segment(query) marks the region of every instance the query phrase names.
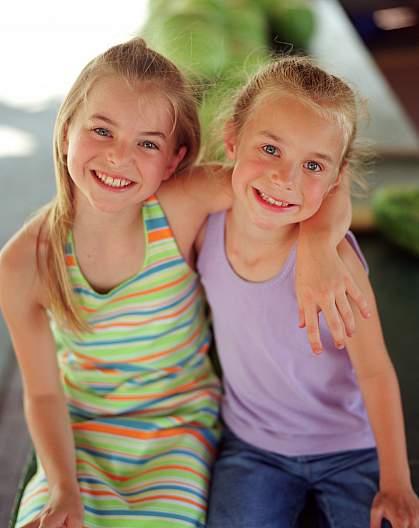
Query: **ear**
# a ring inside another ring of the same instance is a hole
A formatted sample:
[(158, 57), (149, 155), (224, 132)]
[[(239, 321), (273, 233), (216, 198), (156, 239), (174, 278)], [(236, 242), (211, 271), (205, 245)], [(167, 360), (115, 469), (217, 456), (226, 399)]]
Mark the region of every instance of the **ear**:
[(348, 166), (348, 162), (344, 161), (341, 165), (336, 180), (331, 185), (328, 190), (328, 194), (330, 192), (339, 186), (341, 182), (345, 172)]
[(237, 134), (233, 123), (230, 119), (226, 124), (224, 128), (224, 145), (226, 154), (229, 160), (235, 160), (236, 145), (237, 141)]
[(170, 178), (170, 177), (174, 172), (185, 156), (187, 152), (187, 147), (185, 146), (181, 146), (178, 151), (173, 157), (170, 163), (166, 168), (165, 173), (163, 180), (166, 180)]

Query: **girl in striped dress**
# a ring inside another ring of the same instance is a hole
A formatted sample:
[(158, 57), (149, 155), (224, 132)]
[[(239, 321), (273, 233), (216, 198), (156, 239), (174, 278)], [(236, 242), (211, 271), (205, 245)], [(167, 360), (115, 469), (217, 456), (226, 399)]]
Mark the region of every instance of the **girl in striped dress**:
[[(216, 167), (189, 170), (199, 150), (199, 124), (192, 91), (176, 67), (137, 38), (108, 50), (85, 66), (63, 103), (56, 121), (54, 147), (57, 187), (57, 196), (3, 248), (0, 261), (0, 301), (22, 373), (25, 413), (37, 455), (37, 471), (24, 492), (16, 524), (18, 528), (144, 527), (204, 527), (209, 476), (219, 436), (218, 415), (220, 385), (207, 357), (209, 334), (202, 291), (194, 266), (193, 242), (207, 214), (228, 207), (231, 200), (225, 173)], [(327, 225), (334, 225), (336, 244), (345, 231), (349, 214), (340, 212), (348, 201), (345, 190), (326, 206)], [(338, 311), (345, 312), (345, 302), (337, 301), (325, 315), (336, 328), (337, 341), (343, 332)], [(345, 272), (330, 272), (336, 263), (330, 255), (331, 267), (322, 271), (340, 284)], [(315, 304), (308, 304), (305, 319), (309, 323), (316, 313)], [(352, 283), (347, 290), (363, 305), (363, 297)], [(321, 215), (304, 229), (322, 230)], [(316, 325), (310, 324), (313, 344), (317, 342)], [(301, 238), (301, 251), (310, 247), (306, 236)], [(163, 184), (175, 173), (184, 174)], [(329, 240), (320, 254), (323, 260)], [(334, 300), (335, 288), (328, 288)], [(352, 324), (350, 313), (345, 324)]]

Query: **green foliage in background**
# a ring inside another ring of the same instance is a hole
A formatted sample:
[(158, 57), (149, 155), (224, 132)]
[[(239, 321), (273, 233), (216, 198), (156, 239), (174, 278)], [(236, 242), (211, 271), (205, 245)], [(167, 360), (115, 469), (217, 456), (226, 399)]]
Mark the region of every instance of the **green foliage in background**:
[(185, 73), (189, 76), (196, 87), (201, 101), (200, 114), (204, 144), (208, 143), (211, 127), (226, 95), (242, 84), (245, 79), (261, 65), (269, 60), (270, 55), (276, 51), (306, 51), (315, 27), (314, 16), (309, 4), (309, 0), (149, 0), (149, 17), (141, 32), (149, 45), (170, 59)]
[(404, 187), (400, 188), (394, 187), (387, 187), (377, 191), (373, 198), (372, 204), (377, 226), (384, 235), (403, 248), (418, 256), (419, 256), (419, 187)]

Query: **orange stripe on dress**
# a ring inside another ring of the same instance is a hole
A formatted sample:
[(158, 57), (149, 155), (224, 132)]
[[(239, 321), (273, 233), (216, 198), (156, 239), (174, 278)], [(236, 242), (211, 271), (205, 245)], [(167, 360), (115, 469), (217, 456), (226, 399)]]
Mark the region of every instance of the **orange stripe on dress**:
[(140, 322), (138, 321), (134, 322), (118, 323), (120, 322), (112, 323), (106, 323), (94, 324), (95, 329), (107, 329), (115, 327), (134, 327), (146, 325), (150, 324), (150, 323), (162, 320), (169, 319), (176, 317), (187, 310), (195, 301), (200, 292), (199, 290), (196, 290), (189, 300), (179, 310), (172, 313), (168, 315), (164, 315), (158, 316)]
[(149, 231), (148, 234), (148, 238), (149, 242), (153, 242), (166, 239), (172, 238), (172, 234), (170, 228), (161, 228), (163, 229), (158, 229), (153, 231)]
[(92, 477), (91, 473), (85, 473), (83, 470), (83, 466), (87, 466), (95, 469), (98, 473), (106, 476), (112, 480), (120, 482), (125, 482), (135, 477), (131, 477), (133, 476), (128, 477), (124, 477), (104, 470), (99, 466), (89, 461), (77, 458), (76, 462), (78, 466), (78, 477)]
[(173, 464), (174, 465), (169, 465), (159, 466), (142, 472), (142, 475), (149, 474), (155, 472), (157, 472), (163, 470), (178, 469), (192, 473), (204, 479), (206, 481), (205, 482), (209, 483), (209, 478), (208, 476), (189, 467), (186, 467), (181, 465), (177, 465)]
[[(141, 363), (145, 361), (145, 360), (156, 359), (163, 356), (168, 355), (184, 347), (187, 347), (196, 337), (201, 331), (201, 327), (194, 330), (194, 331), (189, 338), (178, 345), (170, 348), (163, 351), (157, 352), (145, 356), (140, 354), (137, 358), (131, 359), (125, 358), (123, 362), (130, 363)], [(89, 363), (93, 362), (97, 364), (107, 364), (110, 362), (107, 360), (102, 360), (99, 358), (95, 358), (92, 360), (91, 356), (86, 355), (79, 352), (73, 352), (74, 356), (81, 360), (85, 360)], [(161, 369), (168, 372), (175, 372), (183, 367), (169, 367), (165, 368)], [(204, 343), (204, 345), (199, 349), (198, 353), (204, 353), (207, 348), (208, 348), (208, 344)]]
[(76, 261), (73, 255), (66, 255), (65, 258), (65, 262), (67, 266), (76, 266)]
[(114, 434), (121, 437), (127, 437), (141, 439), (166, 438), (177, 436), (184, 434), (195, 436), (201, 443), (205, 445), (210, 452), (214, 454), (216, 450), (205, 438), (199, 431), (193, 429), (189, 429), (185, 427), (178, 427), (174, 430), (158, 430), (146, 432), (137, 430), (130, 429), (126, 427), (114, 425), (107, 425), (98, 423), (90, 422), (76, 423), (72, 424), (73, 430), (78, 430), (110, 434), (110, 435)]
[[(126, 497), (124, 499), (126, 503), (133, 504), (148, 502), (155, 500), (171, 500), (185, 503), (193, 505), (203, 510), (207, 509), (206, 505), (201, 504), (185, 497), (181, 497), (172, 495), (152, 495), (135, 499), (136, 498)], [(120, 495), (116, 492), (103, 490), (94, 490), (80, 487), (80, 492), (95, 496), (106, 496), (115, 497), (120, 499)]]
[[(164, 476), (164, 478), (153, 480), (153, 485), (178, 485), (179, 483), (178, 478), (171, 479)], [(135, 477), (125, 477), (126, 479), (123, 488), (126, 493), (132, 492), (138, 490), (138, 484), (135, 480), (131, 485), (127, 483), (127, 479)], [(201, 491), (201, 488), (191, 481), (192, 482), (188, 482), (188, 488), (196, 490), (199, 492)], [(78, 471), (78, 478), (87, 478), (91, 475), (84, 472)], [(112, 490), (109, 490), (106, 492), (103, 489), (103, 493), (108, 493), (111, 494), (116, 493), (117, 496), (120, 497), (120, 495)], [(47, 487), (45, 491), (48, 491)], [(101, 492), (98, 489), (97, 492)]]
[(134, 499), (128, 498), (128, 502), (133, 504), (137, 503), (148, 502), (154, 500), (171, 500), (189, 504), (194, 506), (205, 511), (208, 507), (204, 504), (202, 504), (192, 500), (185, 497), (181, 497), (172, 495), (166, 495), (163, 494), (159, 495), (153, 495), (142, 498)]
[(48, 487), (46, 486), (44, 487), (38, 488), (34, 491), (27, 495), (22, 499), (22, 504), (21, 502), (22, 507), (24, 506), (31, 500), (39, 495), (44, 495), (42, 494), (48, 493)]
[[(138, 479), (138, 475), (123, 476), (112, 473), (104, 470), (97, 465), (85, 460), (77, 459), (76, 458), (76, 462), (80, 468), (78, 472), (79, 477), (84, 476), (84, 472), (82, 470), (82, 466), (88, 466), (94, 468), (97, 472), (106, 476), (114, 480), (121, 482), (127, 482), (134, 479)], [(209, 484), (209, 478), (208, 476), (189, 467), (185, 466), (172, 464), (173, 465), (164, 465), (155, 467), (141, 472), (141, 475), (144, 475), (156, 472), (173, 469), (179, 469), (183, 471), (189, 472), (204, 479)], [(90, 473), (85, 475), (87, 476), (91, 476)]]
[(85, 306), (81, 305), (77, 308), (79, 309), (86, 312), (90, 313), (94, 313), (98, 310), (97, 309), (89, 308)]
[(204, 380), (208, 378), (210, 374), (206, 373), (194, 379), (192, 382), (184, 384), (171, 390), (144, 395), (140, 396), (139, 394), (133, 395), (129, 395), (125, 396), (116, 394), (109, 394), (106, 399), (112, 401), (133, 401), (148, 400), (158, 398), (165, 398), (172, 395), (181, 394), (186, 391), (194, 388), (198, 386), (199, 382)]
[(183, 275), (179, 278), (173, 281), (167, 282), (159, 286), (145, 290), (129, 294), (119, 297), (113, 299), (109, 301), (109, 304), (119, 302), (126, 299), (133, 298), (163, 290), (164, 289), (169, 288), (178, 284), (182, 282), (192, 274), (192, 270), (188, 270), (188, 272)]
[[(125, 395), (127, 396), (109, 394), (105, 397), (109, 401), (135, 401), (152, 400), (156, 398), (165, 398), (172, 395), (181, 395), (189, 390), (194, 388), (199, 385), (199, 382), (203, 381), (209, 377), (210, 373), (205, 373), (192, 381), (170, 390), (162, 392), (143, 395), (136, 394), (134, 395)], [(71, 388), (80, 391), (80, 388), (76, 385), (66, 376), (65, 377), (66, 385)]]

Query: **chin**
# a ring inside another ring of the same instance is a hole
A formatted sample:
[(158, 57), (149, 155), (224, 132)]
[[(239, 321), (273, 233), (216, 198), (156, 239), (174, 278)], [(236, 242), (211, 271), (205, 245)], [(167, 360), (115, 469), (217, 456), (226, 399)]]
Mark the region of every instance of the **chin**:
[(284, 224), (280, 223), (277, 220), (276, 222), (271, 219), (265, 218), (255, 217), (252, 219), (252, 223), (257, 227), (264, 230), (274, 230), (282, 227), (285, 225), (289, 225), (289, 223)]
[(126, 204), (105, 203), (97, 202), (92, 201), (91, 204), (94, 209), (102, 213), (117, 213), (125, 209), (126, 208)]

